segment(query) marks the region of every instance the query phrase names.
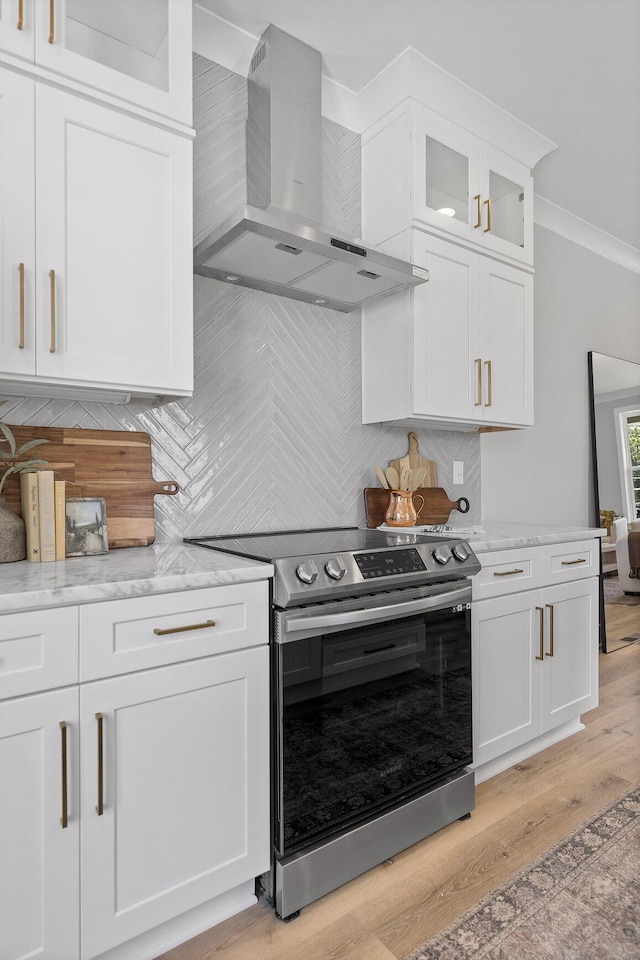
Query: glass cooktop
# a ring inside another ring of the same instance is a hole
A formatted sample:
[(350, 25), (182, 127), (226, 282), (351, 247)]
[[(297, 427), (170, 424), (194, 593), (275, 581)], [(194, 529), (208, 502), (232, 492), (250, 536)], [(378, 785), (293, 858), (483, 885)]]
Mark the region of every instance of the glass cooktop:
[(273, 561), (278, 559), (327, 553), (352, 553), (365, 550), (400, 547), (439, 540), (439, 537), (413, 532), (408, 528), (399, 528), (397, 532), (393, 532), (353, 527), (336, 527), (309, 530), (268, 532), (233, 536), (208, 536), (184, 538), (184, 542), (197, 544), (205, 547), (259, 560)]

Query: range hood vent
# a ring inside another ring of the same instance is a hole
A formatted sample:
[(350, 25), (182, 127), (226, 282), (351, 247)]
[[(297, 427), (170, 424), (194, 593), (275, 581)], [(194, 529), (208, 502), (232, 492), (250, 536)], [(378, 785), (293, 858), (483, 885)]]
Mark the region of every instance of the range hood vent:
[(247, 158), (247, 203), (195, 247), (194, 273), (345, 312), (427, 281), (428, 271), (356, 242), (335, 236), (322, 227), (321, 58), (317, 51), (271, 25), (261, 37), (251, 62), (248, 83)]

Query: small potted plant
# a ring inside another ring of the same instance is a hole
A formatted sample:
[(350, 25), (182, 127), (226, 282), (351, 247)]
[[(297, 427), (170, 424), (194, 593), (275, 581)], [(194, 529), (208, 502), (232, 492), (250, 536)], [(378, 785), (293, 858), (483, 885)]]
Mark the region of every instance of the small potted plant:
[(5, 483), (9, 477), (47, 465), (48, 461), (41, 459), (18, 460), (20, 457), (37, 446), (49, 442), (44, 439), (30, 440), (18, 448), (12, 430), (5, 424), (0, 421), (0, 431), (5, 439), (0, 438), (0, 445), (7, 442), (9, 450), (0, 448), (0, 563), (20, 561), (26, 558), (26, 542), (24, 521), (20, 517), (7, 507), (5, 499), (2, 495)]

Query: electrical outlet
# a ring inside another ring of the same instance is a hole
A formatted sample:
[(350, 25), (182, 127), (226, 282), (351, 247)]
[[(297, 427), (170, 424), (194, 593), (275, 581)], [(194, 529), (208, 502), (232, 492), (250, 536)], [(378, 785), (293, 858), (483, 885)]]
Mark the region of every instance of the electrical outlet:
[(464, 480), (464, 463), (461, 461), (453, 461), (453, 485), (459, 485), (463, 484)]

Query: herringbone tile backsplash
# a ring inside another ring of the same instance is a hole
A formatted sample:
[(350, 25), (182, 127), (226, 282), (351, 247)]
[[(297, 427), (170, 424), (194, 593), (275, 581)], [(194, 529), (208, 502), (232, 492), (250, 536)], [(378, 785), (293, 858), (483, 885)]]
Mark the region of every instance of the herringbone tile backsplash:
[[(373, 466), (407, 453), (407, 427), (361, 424), (360, 313), (343, 314), (200, 277), (194, 277), (195, 344), (195, 397), (152, 409), (139, 400), (127, 406), (31, 398), (6, 400), (0, 409), (0, 416), (6, 423), (146, 431), (152, 438), (155, 478), (176, 480), (182, 489), (176, 497), (156, 497), (156, 539), (170, 540), (189, 535), (365, 523), (362, 488), (377, 485)], [(245, 201), (245, 152), (246, 80), (196, 55), (194, 59), (194, 122), (197, 130), (194, 165), (194, 243)], [(323, 120), (324, 221), (346, 237), (360, 236), (360, 137), (329, 121)], [(472, 506), (468, 517), (453, 513), (459, 524), (480, 521), (480, 443), (476, 434), (430, 430), (418, 430), (421, 455), (438, 462), (440, 483), (453, 500), (466, 495)], [(465, 463), (465, 484), (452, 487), (452, 461)]]

